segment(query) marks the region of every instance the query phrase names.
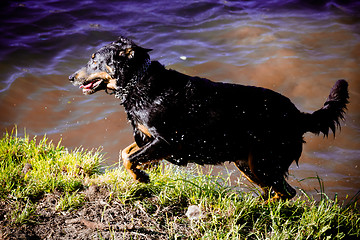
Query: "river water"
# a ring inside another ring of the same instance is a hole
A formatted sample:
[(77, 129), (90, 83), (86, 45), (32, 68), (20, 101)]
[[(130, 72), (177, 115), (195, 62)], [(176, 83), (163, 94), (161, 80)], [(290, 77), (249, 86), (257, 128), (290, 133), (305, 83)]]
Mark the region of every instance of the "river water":
[[(355, 1), (314, 1), (275, 0), (269, 1), (188, 1), (184, 0), (166, 1), (117, 1), (105, 0), (100, 3), (92, 0), (80, 1), (33, 1), (2, 1), (0, 22), (0, 128), (2, 133), (9, 131), (16, 125), (20, 135), (26, 134), (40, 138), (45, 135), (56, 142), (62, 139), (62, 144), (71, 149), (81, 146), (88, 149), (102, 147), (109, 165), (117, 162), (119, 150), (133, 142), (131, 130), (122, 107), (116, 99), (103, 93), (85, 96), (68, 82), (68, 75), (83, 66), (94, 51), (122, 35), (129, 37), (141, 46), (153, 49), (150, 56), (168, 67), (190, 75), (196, 75), (219, 81), (266, 87), (277, 91), (290, 98), (301, 111), (310, 112), (317, 110), (323, 105), (333, 84), (338, 78), (349, 80), (350, 100), (346, 121), (342, 126), (342, 131), (335, 137), (325, 138), (311, 134), (305, 134), (306, 143), (298, 167), (294, 163), (290, 169), (289, 183), (301, 188), (316, 197), (320, 187), (317, 179), (310, 178), (318, 176), (323, 180), (326, 192), (331, 199), (337, 194), (340, 199), (352, 198), (360, 188), (360, 4)], [(241, 179), (245, 188), (247, 183), (232, 165), (227, 164), (226, 168), (216, 167), (214, 172), (232, 172), (232, 180)]]

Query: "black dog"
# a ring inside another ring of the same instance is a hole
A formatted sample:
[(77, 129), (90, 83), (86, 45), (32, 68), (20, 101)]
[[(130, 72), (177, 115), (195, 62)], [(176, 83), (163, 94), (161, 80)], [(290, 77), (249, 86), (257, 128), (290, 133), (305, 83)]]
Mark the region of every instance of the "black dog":
[(207, 79), (188, 76), (173, 70), (168, 70), (157, 61), (150, 61), (149, 50), (138, 46), (128, 39), (122, 37), (117, 41), (105, 46), (93, 54), (87, 65), (69, 77), (70, 81), (82, 88), (84, 94), (92, 94), (102, 89), (120, 99), (134, 130), (135, 142), (121, 152), (124, 165), (133, 178), (141, 182), (149, 182), (149, 176), (141, 169), (139, 165), (163, 159), (177, 165), (185, 165), (190, 162), (200, 164), (218, 164), (227, 161), (233, 162), (250, 181), (260, 186), (266, 195), (271, 190), (275, 192), (274, 199), (280, 198), (289, 199), (297, 193), (285, 180), (289, 167), (293, 161), (297, 163), (302, 151), (303, 134), (307, 132), (322, 133), (327, 136), (330, 128), (335, 135), (335, 129), (340, 126), (339, 120), (343, 120), (348, 99), (348, 83), (344, 80), (338, 80), (332, 89), (328, 98), (323, 107), (311, 114), (300, 112), (289, 99), (271, 90), (258, 87), (213, 82)]

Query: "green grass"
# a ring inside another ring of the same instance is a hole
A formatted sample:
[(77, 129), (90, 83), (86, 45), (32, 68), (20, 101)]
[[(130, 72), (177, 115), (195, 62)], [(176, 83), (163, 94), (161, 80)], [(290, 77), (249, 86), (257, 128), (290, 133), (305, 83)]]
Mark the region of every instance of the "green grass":
[[(41, 197), (46, 193), (50, 193), (56, 190), (62, 192), (71, 193), (75, 191), (80, 190), (84, 187), (83, 182), (83, 178), (99, 173), (100, 165), (102, 159), (99, 151), (85, 151), (81, 149), (77, 149), (71, 153), (59, 144), (55, 145), (45, 137), (37, 142), (36, 138), (30, 140), (27, 136), (24, 138), (18, 138), (15, 133), (6, 133), (0, 141), (0, 198), (4, 198), (28, 200), (33, 200)], [(24, 168), (28, 163), (33, 169), (25, 173)]]
[[(230, 185), (230, 176), (212, 176), (208, 174), (194, 174), (194, 170), (163, 164), (150, 171), (151, 182), (147, 185), (134, 182), (122, 167), (101, 170), (102, 156), (100, 151), (86, 151), (80, 148), (70, 152), (59, 144), (54, 144), (45, 137), (39, 140), (26, 137), (21, 138), (16, 136), (16, 131), (10, 134), (6, 133), (0, 141), (0, 201), (11, 205), (11, 212), (0, 218), (6, 218), (10, 226), (37, 224), (36, 211), (42, 197), (48, 194), (58, 195), (56, 208), (58, 212), (73, 212), (78, 210), (86, 201), (83, 191), (91, 185), (96, 185), (106, 188), (110, 194), (107, 198), (108, 203), (113, 201), (133, 209), (140, 209), (144, 214), (165, 228), (168, 239), (356, 239), (360, 238), (360, 215), (355, 200), (347, 205), (340, 204), (337, 200), (331, 200), (323, 193), (322, 200), (317, 202), (302, 192), (303, 198), (297, 197), (293, 200), (265, 203), (251, 193), (242, 192)], [(198, 220), (189, 220), (184, 213), (190, 205), (196, 205), (200, 207), (202, 214)], [(23, 168), (31, 163), (32, 169), (25, 173)], [(115, 230), (110, 228), (110, 233), (115, 235)]]

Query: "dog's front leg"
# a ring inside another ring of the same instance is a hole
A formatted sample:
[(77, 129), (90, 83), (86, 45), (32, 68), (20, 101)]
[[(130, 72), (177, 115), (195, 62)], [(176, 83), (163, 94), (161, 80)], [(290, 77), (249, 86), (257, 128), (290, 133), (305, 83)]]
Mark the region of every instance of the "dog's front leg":
[(129, 156), (134, 153), (140, 149), (136, 143), (134, 142), (123, 150), (122, 151), (120, 156), (123, 161), (123, 165), (125, 168), (134, 179), (143, 182), (147, 182), (146, 177), (143, 172), (142, 174), (139, 169), (136, 168), (137, 166), (129, 161)]
[(140, 182), (148, 183), (150, 180), (148, 174), (138, 168), (139, 165), (162, 159), (169, 155), (169, 145), (162, 137), (157, 137), (152, 141), (148, 143), (144, 146), (140, 148), (138, 146), (135, 142), (127, 147), (122, 151), (121, 156), (123, 160), (123, 164), (125, 168), (134, 179)]

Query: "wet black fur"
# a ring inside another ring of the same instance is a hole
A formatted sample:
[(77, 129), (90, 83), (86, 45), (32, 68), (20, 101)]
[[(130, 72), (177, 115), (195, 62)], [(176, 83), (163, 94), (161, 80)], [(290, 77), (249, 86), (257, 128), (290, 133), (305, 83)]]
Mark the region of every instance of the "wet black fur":
[[(89, 72), (104, 69), (103, 62), (117, 69), (112, 76), (118, 80), (117, 84), (119, 88), (115, 91), (119, 96), (134, 130), (134, 137), (137, 144), (141, 149), (132, 155), (130, 160), (137, 163), (142, 163), (164, 158), (171, 163), (178, 165), (184, 165), (188, 163), (207, 164), (218, 164), (227, 161), (236, 162), (239, 169), (253, 181), (263, 188), (270, 188), (285, 198), (292, 198), (295, 194), (295, 190), (290, 187), (284, 179), (293, 160), (297, 162), (302, 152), (303, 134), (310, 131), (316, 134), (322, 133), (327, 136), (330, 128), (335, 134), (335, 128), (344, 117), (344, 113), (348, 99), (347, 83), (344, 79), (337, 81), (326, 102), (321, 109), (311, 114), (300, 112), (288, 98), (274, 91), (260, 87), (214, 82), (204, 78), (189, 76), (176, 71), (167, 69), (157, 61), (153, 61), (144, 74), (140, 73), (140, 78), (134, 78), (145, 61), (149, 59), (148, 50), (137, 46), (131, 41), (122, 37), (119, 41), (110, 44), (95, 53), (97, 60), (95, 65), (90, 61), (87, 67)], [(146, 126), (150, 133), (150, 137), (139, 130), (138, 125)], [(129, 47), (134, 51), (132, 57), (122, 55)], [(71, 81), (77, 81), (71, 76)]]

